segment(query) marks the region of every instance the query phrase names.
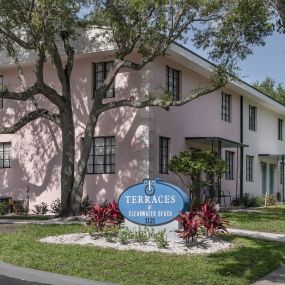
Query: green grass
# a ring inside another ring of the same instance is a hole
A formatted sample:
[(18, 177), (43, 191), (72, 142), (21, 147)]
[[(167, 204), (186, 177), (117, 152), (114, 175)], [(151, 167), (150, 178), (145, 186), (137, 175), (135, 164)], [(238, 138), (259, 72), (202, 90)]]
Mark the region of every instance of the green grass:
[(38, 239), (45, 236), (86, 231), (85, 227), (78, 225), (63, 226), (59, 225), (30, 225), (20, 229), (17, 233), (0, 234), (0, 260), (17, 265), (65, 274), (79, 276), (85, 278), (128, 285), (179, 285), (183, 284), (216, 285), (231, 285), (250, 284), (276, 268), (285, 261), (285, 247), (279, 243), (228, 236), (236, 246), (232, 250), (205, 256), (184, 256), (153, 253), (144, 253), (133, 251), (119, 251), (112, 249), (105, 249), (88, 246), (41, 244)]
[[(275, 233), (285, 233), (285, 212), (280, 214), (280, 209), (276, 209), (272, 208), (269, 212), (266, 207), (263, 212), (259, 213), (231, 212), (227, 212), (220, 214), (224, 217), (228, 219), (230, 223), (230, 227), (235, 228), (249, 230), (257, 231), (261, 231)], [(273, 211), (272, 213), (268, 213), (271, 211)]]
[(285, 205), (280, 205), (276, 206), (271, 206), (264, 208), (259, 208), (257, 209), (265, 213), (272, 213), (285, 215)]

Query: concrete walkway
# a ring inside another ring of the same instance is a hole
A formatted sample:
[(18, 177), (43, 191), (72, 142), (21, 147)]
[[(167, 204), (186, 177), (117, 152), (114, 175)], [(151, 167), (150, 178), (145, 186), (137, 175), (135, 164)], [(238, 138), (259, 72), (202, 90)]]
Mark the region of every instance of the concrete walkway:
[[(16, 265), (11, 265), (6, 263), (0, 262), (0, 284), (6, 285), (10, 284), (14, 284), (25, 285), (31, 284), (60, 285), (114, 285), (109, 283), (99, 282), (92, 281), (85, 279), (58, 274), (37, 270), (15, 266)], [(1, 277), (4, 281), (7, 276), (7, 281), (4, 283), (1, 282)]]
[(285, 283), (285, 265), (278, 268), (278, 269), (270, 273), (261, 279), (251, 285), (284, 285)]
[(256, 238), (265, 240), (274, 241), (285, 243), (285, 233), (283, 234), (278, 234), (262, 232), (252, 231), (247, 230), (235, 229), (229, 228), (228, 231), (229, 233), (242, 236)]
[[(232, 234), (248, 237), (255, 238), (272, 241), (280, 242), (285, 243), (285, 234), (278, 234), (262, 232), (253, 231), (237, 229), (228, 229), (228, 232)], [(251, 285), (284, 285), (285, 283), (285, 265), (280, 267), (276, 270), (270, 273), (264, 277), (253, 284)]]

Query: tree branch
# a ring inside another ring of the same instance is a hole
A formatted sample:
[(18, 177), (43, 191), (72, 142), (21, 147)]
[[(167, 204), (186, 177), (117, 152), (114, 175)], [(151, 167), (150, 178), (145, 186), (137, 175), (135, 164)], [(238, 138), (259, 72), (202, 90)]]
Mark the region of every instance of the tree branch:
[(23, 117), (16, 123), (12, 126), (8, 127), (0, 127), (0, 134), (13, 134), (26, 125), (31, 122), (41, 117), (44, 118), (45, 118), (53, 122), (58, 125), (60, 124), (60, 119), (58, 114), (56, 114), (44, 109), (39, 109), (37, 110), (32, 112)]
[(190, 94), (182, 99), (178, 101), (169, 100), (169, 98), (163, 99), (165, 98), (157, 98), (151, 97), (147, 100), (143, 101), (141, 101), (130, 99), (124, 99), (117, 101), (113, 101), (103, 104), (102, 103), (102, 107), (101, 112), (107, 110), (126, 106), (136, 108), (144, 108), (150, 106), (155, 106), (163, 108), (167, 110), (171, 107), (174, 106), (180, 106), (185, 104), (199, 97), (206, 95), (215, 91), (216, 91), (222, 87), (223, 86), (209, 86), (209, 87), (198, 90)]
[(0, 92), (0, 98), (5, 99), (10, 99), (14, 100), (25, 101), (29, 99), (35, 95), (40, 93), (40, 91), (36, 83), (34, 85), (27, 89), (21, 92), (12, 92), (7, 90), (1, 91)]
[(10, 39), (14, 42), (18, 44), (20, 46), (25, 49), (31, 50), (34, 49), (34, 46), (31, 44), (23, 40), (17, 36), (11, 31), (7, 29), (2, 25), (0, 25), (0, 34), (2, 34)]

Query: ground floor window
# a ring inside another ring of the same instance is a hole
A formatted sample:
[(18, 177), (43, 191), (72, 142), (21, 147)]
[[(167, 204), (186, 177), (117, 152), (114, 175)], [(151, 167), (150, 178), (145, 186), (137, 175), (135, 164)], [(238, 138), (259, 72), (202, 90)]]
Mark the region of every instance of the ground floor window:
[(6, 142), (4, 143), (0, 143), (0, 168), (10, 168), (11, 166), (11, 144), (10, 142)]
[(247, 155), (246, 158), (246, 181), (248, 181), (252, 182), (253, 180), (253, 166), (254, 156)]
[(104, 137), (94, 137), (87, 165), (87, 174), (96, 174), (115, 173), (115, 138), (116, 137), (112, 136)]
[(230, 151), (225, 151), (225, 160), (226, 166), (225, 179), (228, 180), (233, 180), (234, 178), (234, 174), (233, 176), (234, 170), (233, 171), (234, 159), (234, 152)]
[(168, 174), (168, 170), (169, 154), (169, 138), (164, 137), (160, 137), (159, 140), (159, 172), (162, 174)]

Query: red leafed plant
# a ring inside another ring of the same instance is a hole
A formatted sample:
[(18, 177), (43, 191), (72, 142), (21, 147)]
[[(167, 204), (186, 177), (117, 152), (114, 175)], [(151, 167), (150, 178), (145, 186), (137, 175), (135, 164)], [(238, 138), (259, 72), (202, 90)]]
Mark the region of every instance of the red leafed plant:
[(91, 224), (93, 225), (100, 230), (102, 230), (107, 224), (109, 222), (110, 216), (109, 210), (107, 206), (96, 203), (92, 207), (92, 209), (90, 213), (92, 218)]
[(119, 209), (118, 204), (117, 202), (113, 200), (112, 202), (108, 203), (108, 205), (107, 206), (110, 218), (110, 223), (114, 224), (115, 225), (120, 225), (124, 220), (124, 219)]
[(226, 226), (228, 226), (229, 222), (225, 219), (220, 216), (214, 206), (209, 204), (210, 203), (206, 203), (202, 205), (201, 204), (200, 210), (198, 213), (201, 225), (202, 226), (206, 229), (208, 235), (212, 237), (214, 236), (217, 231), (223, 232), (227, 232)]
[(194, 238), (194, 237), (198, 235), (198, 231), (200, 227), (200, 221), (196, 211), (191, 211), (185, 214), (184, 214), (180, 212), (179, 215), (179, 217), (177, 219), (178, 222), (182, 228), (183, 229), (178, 230), (180, 237), (181, 237), (185, 240), (186, 246), (189, 246), (190, 244), (190, 238), (193, 244)]
[(95, 226), (98, 230), (102, 230), (104, 227), (112, 225), (113, 226), (119, 226), (124, 220), (124, 219), (119, 209), (117, 202), (113, 201), (112, 203), (108, 203), (106, 202), (102, 204), (93, 204), (92, 209), (90, 213), (92, 219), (90, 223), (91, 225)]

